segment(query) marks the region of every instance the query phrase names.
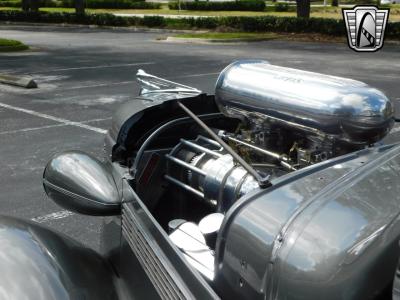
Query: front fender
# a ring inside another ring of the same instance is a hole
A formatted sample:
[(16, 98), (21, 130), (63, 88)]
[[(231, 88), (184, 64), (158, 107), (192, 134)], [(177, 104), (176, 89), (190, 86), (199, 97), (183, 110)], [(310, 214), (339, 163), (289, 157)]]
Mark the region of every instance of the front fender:
[(40, 225), (0, 215), (0, 299), (59, 299), (115, 299), (116, 295), (113, 283), (113, 278), (111, 270), (101, 256), (94, 251), (86, 248), (68, 237), (56, 233)]

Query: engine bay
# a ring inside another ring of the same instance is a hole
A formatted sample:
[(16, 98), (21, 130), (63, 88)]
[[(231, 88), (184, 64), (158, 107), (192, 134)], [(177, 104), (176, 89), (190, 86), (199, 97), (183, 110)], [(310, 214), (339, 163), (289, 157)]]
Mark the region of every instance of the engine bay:
[(133, 155), (130, 168), (133, 179), (133, 187), (159, 223), (191, 265), (210, 281), (214, 279), (214, 254), (219, 230), (228, 211), (243, 196), (255, 193), (270, 185), (274, 179), (303, 168), (374, 145), (388, 133), (393, 125), (393, 108), (391, 102), (381, 93), (360, 82), (324, 75), (278, 67), (259, 61), (232, 63), (221, 74), (217, 83), (215, 100), (220, 112), (195, 116), (184, 104), (178, 103), (189, 116), (168, 121), (152, 132)]
[[(244, 195), (261, 190), (258, 181), (217, 142), (193, 122), (189, 122), (181, 136), (175, 136), (182, 124), (172, 126), (151, 142), (149, 148), (143, 152), (137, 171), (136, 191), (176, 246), (180, 249), (187, 260), (206, 278), (212, 282), (214, 275), (214, 254), (218, 233), (226, 212)], [(237, 120), (219, 116), (214, 119), (210, 118), (206, 121), (210, 126), (224, 124), (225, 126), (211, 127), (232, 149), (240, 155), (263, 177), (271, 180), (305, 167), (331, 158), (338, 155), (337, 150), (318, 141), (318, 137), (301, 136), (301, 132), (262, 132), (253, 130)], [(342, 147), (339, 153), (343, 154), (354, 151), (354, 147)]]

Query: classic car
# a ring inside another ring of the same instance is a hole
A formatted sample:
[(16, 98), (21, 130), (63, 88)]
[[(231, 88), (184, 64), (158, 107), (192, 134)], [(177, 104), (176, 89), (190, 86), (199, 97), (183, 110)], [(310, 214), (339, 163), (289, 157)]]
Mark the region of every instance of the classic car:
[(400, 254), (400, 145), (381, 142), (395, 124), (394, 105), (382, 92), (359, 81), (276, 66), (260, 60), (235, 61), (222, 71), (216, 83), (215, 95), (208, 95), (194, 88), (166, 80), (139, 70), (137, 76), (142, 88), (139, 97), (123, 104), (116, 112), (105, 140), (103, 162), (83, 152), (73, 150), (58, 154), (49, 161), (43, 174), (43, 185), (48, 196), (62, 207), (80, 214), (103, 217), (102, 252), (98, 254), (63, 236), (38, 225), (9, 218), (1, 219), (1, 252), (2, 282), (0, 294), (20, 299), (27, 295), (34, 299), (330, 299), (399, 299), (400, 283), (398, 265)]

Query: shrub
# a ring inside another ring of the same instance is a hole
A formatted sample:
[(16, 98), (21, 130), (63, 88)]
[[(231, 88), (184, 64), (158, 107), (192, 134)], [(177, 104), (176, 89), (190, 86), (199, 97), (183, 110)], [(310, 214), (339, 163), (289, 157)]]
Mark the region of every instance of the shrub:
[[(86, 7), (88, 8), (123, 9), (159, 9), (162, 5), (159, 3), (144, 2), (146, 0), (86, 0)], [(61, 0), (61, 7), (74, 7), (74, 0)]]
[(37, 0), (38, 2), (38, 7), (55, 7), (57, 6), (62, 3), (60, 1), (52, 0)]
[[(193, 28), (214, 29), (218, 27), (228, 27), (237, 31), (258, 32), (281, 32), (304, 33), (317, 33), (335, 36), (346, 36), (345, 27), (342, 20), (319, 18), (315, 18), (305, 19), (293, 17), (260, 16), (256, 17), (217, 17), (187, 18), (177, 19), (158, 16), (132, 17), (126, 17), (116, 16), (112, 14), (89, 14), (82, 16), (70, 13), (27, 13), (19, 11), (0, 11), (0, 21), (59, 23), (91, 24), (103, 26), (139, 26), (156, 27), (181, 28)], [(391, 23), (387, 24), (386, 36), (393, 38), (400, 39), (400, 22)]]
[(136, 9), (160, 9), (161, 7), (161, 3), (149, 2), (139, 1), (141, 2), (131, 2), (129, 5), (129, 7), (125, 7), (125, 8)]
[(164, 17), (160, 16), (144, 16), (140, 21), (140, 25), (150, 27), (163, 27), (166, 25), (166, 21)]
[(353, 4), (362, 5), (379, 5), (378, 0), (338, 0), (339, 4), (350, 4), (355, 5)]
[[(90, 0), (86, 0), (86, 8), (103, 8), (126, 9), (157, 9), (161, 8), (161, 4), (157, 3), (145, 2), (145, 0)], [(38, 7), (56, 7), (75, 8), (75, 0), (38, 0), (39, 2)], [(0, 0), (0, 7), (21, 7), (21, 0), (6, 1)]]
[(22, 4), (21, 1), (0, 1), (0, 7), (21, 7)]
[[(38, 2), (38, 7), (62, 7), (63, 2), (58, 0), (37, 0)], [(0, 0), (0, 7), (21, 7), (22, 5), (21, 0), (5, 0), (7, 1)], [(73, 7), (73, 3), (71, 0), (71, 4), (68, 6), (65, 7)]]
[(289, 5), (286, 3), (279, 3), (275, 4), (275, 11), (278, 12), (285, 12), (289, 11)]
[[(86, 3), (86, 7), (89, 8), (107, 8), (124, 9), (128, 9), (141, 8), (145, 6), (147, 2), (143, 1), (138, 1), (120, 0), (116, 1), (110, 0), (87, 0)], [(160, 4), (156, 3), (149, 3), (151, 7), (152, 6), (157, 6), (157, 8), (160, 8)]]
[[(180, 2), (180, 8), (184, 10), (188, 10), (211, 11), (264, 11), (265, 7), (265, 2), (260, 0), (238, 0), (240, 1), (208, 2), (203, 1), (187, 2)], [(178, 2), (169, 2), (169, 8), (177, 10), (179, 6)]]
[(387, 37), (391, 37), (393, 38), (400, 39), (400, 22), (395, 22), (391, 23), (387, 23), (386, 34)]
[(355, 0), (354, 3), (358, 5), (377, 5), (379, 4), (377, 0)]

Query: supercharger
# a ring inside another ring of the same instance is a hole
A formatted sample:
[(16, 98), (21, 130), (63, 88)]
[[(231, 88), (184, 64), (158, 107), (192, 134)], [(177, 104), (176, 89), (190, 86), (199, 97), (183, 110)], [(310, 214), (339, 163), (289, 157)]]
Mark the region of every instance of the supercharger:
[[(276, 66), (263, 61), (237, 61), (224, 69), (217, 80), (215, 92), (215, 100), (221, 112), (228, 117), (238, 119), (242, 125), (234, 132), (228, 132), (214, 128), (215, 132), (246, 158), (259, 173), (271, 179), (316, 163), (373, 145), (381, 140), (390, 130), (394, 123), (394, 110), (392, 102), (380, 91), (361, 82), (349, 79)], [(248, 192), (258, 188), (257, 180), (239, 164), (215, 141), (200, 135), (194, 140), (181, 139), (180, 143), (167, 155), (168, 162), (167, 180), (204, 199), (210, 206), (216, 206), (219, 212), (225, 212), (235, 201)]]

